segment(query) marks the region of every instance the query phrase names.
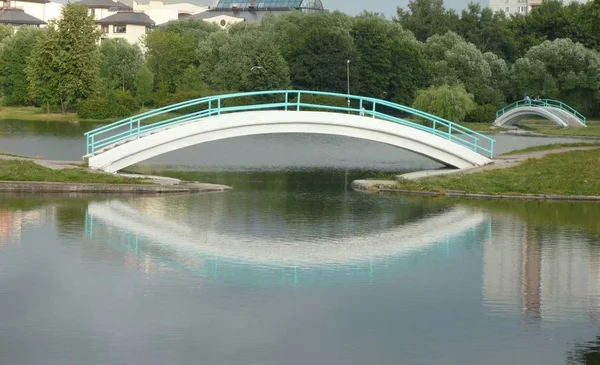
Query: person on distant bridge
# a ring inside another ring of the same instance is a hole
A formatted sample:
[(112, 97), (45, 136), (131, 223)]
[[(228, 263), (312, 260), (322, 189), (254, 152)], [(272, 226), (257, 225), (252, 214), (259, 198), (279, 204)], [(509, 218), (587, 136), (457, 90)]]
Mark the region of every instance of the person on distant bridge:
[(526, 104), (527, 105), (531, 105), (532, 103), (532, 101), (528, 94), (525, 94), (524, 100)]

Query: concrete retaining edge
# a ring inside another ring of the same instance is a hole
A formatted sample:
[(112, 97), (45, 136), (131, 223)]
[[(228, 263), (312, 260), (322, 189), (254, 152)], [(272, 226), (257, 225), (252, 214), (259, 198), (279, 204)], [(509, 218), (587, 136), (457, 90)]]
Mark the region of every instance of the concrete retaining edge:
[(380, 193), (406, 195), (419, 196), (439, 197), (460, 198), (491, 200), (527, 200), (550, 201), (577, 201), (600, 202), (600, 196), (576, 196), (541, 194), (529, 194), (525, 195), (503, 194), (491, 194), (469, 193), (456, 191), (446, 192), (416, 191), (409, 190), (391, 189), (384, 186), (393, 186), (394, 181), (389, 181), (390, 184), (377, 184), (377, 182), (366, 180), (356, 180), (351, 183), (351, 187), (357, 191), (373, 193)]
[(177, 185), (137, 184), (101, 184), (46, 182), (0, 181), (0, 192), (7, 193), (91, 193), (114, 194), (155, 194), (178, 193), (207, 192), (217, 192), (231, 190), (231, 187), (223, 185), (196, 183), (188, 183)]
[(389, 189), (379, 189), (379, 193), (394, 193), (410, 195), (442, 196), (446, 197), (457, 198), (485, 199), (504, 200), (532, 200), (555, 201), (591, 201), (600, 202), (600, 196), (574, 196), (558, 195), (536, 194), (519, 195), (501, 194), (496, 195), (492, 194), (480, 194), (457, 192), (448, 192), (444, 193), (438, 192), (425, 192), (401, 190)]

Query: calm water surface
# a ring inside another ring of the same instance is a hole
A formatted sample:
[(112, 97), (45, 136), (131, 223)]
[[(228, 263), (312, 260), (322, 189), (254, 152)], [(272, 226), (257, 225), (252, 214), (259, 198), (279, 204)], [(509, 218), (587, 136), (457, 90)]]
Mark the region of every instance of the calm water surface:
[[(0, 364), (499, 364), (597, 364), (599, 360), (600, 265), (600, 204), (470, 201), (363, 195), (349, 190), (347, 183), (374, 170), (389, 171), (432, 165), (427, 161), (391, 148), (355, 140), (301, 136), (274, 136), (232, 140), (196, 147), (154, 162), (188, 165), (188, 171), (179, 173), (203, 181), (226, 183), (235, 187), (233, 192), (151, 197), (32, 197), (0, 196)], [(66, 156), (79, 137), (22, 134), (24, 150), (33, 137), (43, 140), (66, 139), (54, 147)], [(6, 150), (6, 138), (0, 141), (0, 150)]]
[[(212, 171), (227, 169), (239, 170), (248, 168), (268, 170), (287, 168), (319, 167), (326, 168), (333, 166), (340, 168), (396, 171), (410, 169), (433, 168), (441, 166), (426, 158), (413, 153), (382, 144), (357, 139), (317, 135), (267, 135), (235, 138), (208, 143), (179, 150), (148, 160), (145, 164), (185, 165)], [(33, 156), (39, 156), (55, 160), (80, 160), (85, 153), (85, 139), (82, 134), (100, 125), (92, 123), (87, 123), (0, 121), (0, 152), (8, 152)], [(586, 141), (574, 138), (554, 138), (493, 135), (497, 142), (495, 149), (496, 155), (517, 149), (544, 144)]]

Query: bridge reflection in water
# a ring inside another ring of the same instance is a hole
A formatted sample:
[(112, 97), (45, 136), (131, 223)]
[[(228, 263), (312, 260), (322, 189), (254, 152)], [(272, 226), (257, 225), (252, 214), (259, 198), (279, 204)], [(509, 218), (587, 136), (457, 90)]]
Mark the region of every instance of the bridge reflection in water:
[(456, 206), (433, 215), (391, 228), (343, 238), (340, 242), (309, 240), (303, 241), (295, 240), (286, 242), (277, 238), (261, 237), (249, 238), (213, 231), (208, 232), (172, 221), (157, 219), (121, 201), (111, 201), (100, 203), (90, 203), (86, 214), (85, 227), (85, 236), (88, 241), (104, 244), (124, 253), (129, 265), (146, 272), (184, 271), (215, 280), (241, 284), (272, 285), (314, 285), (349, 280), (367, 281), (435, 260), (450, 258), (453, 245), (465, 245), (475, 242), (485, 242), (489, 237), (491, 225), (486, 214), (480, 211)]

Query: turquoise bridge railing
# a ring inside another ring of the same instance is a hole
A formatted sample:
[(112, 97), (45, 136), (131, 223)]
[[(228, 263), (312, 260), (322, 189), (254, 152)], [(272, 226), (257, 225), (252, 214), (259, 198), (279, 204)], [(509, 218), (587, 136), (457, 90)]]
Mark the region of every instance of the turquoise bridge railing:
[(560, 101), (551, 99), (543, 99), (539, 100), (530, 100), (532, 101), (520, 100), (515, 102), (497, 111), (496, 118), (498, 118), (502, 115), (511, 110), (521, 107), (551, 107), (559, 109), (566, 111), (574, 116), (585, 125), (586, 123), (586, 117), (573, 108), (566, 104)]
[[(317, 110), (352, 114), (375, 118), (407, 126), (430, 133), (461, 145), (474, 151), (493, 158), (495, 140), (463, 126), (428, 113), (392, 102), (374, 98), (326, 92), (296, 90), (277, 90), (240, 93), (210, 96), (178, 103), (142, 113), (90, 131), (86, 133), (86, 157), (93, 156), (105, 148), (155, 133), (162, 129), (213, 116), (236, 112), (266, 110), (302, 111)], [(397, 115), (408, 116), (426, 122), (422, 123), (402, 118)], [(380, 112), (383, 108), (392, 111), (396, 115)], [(352, 102), (346, 107), (347, 99)], [(236, 102), (246, 105), (235, 105)], [(252, 103), (247, 102), (252, 98)], [(161, 121), (161, 117), (167, 118)]]

